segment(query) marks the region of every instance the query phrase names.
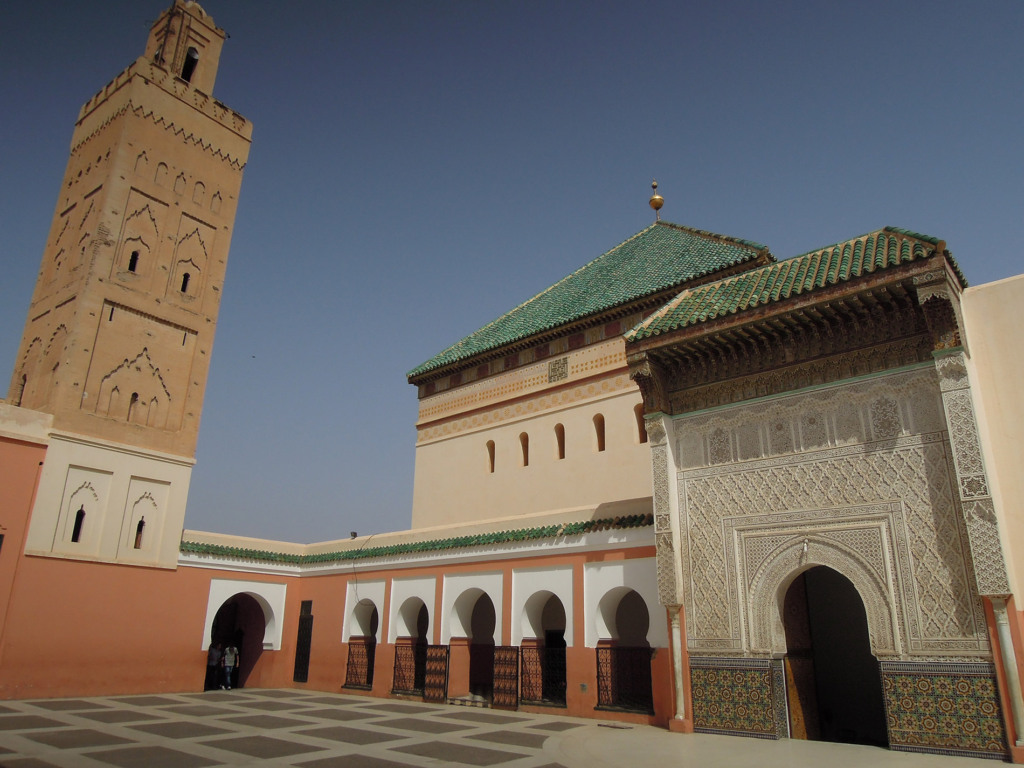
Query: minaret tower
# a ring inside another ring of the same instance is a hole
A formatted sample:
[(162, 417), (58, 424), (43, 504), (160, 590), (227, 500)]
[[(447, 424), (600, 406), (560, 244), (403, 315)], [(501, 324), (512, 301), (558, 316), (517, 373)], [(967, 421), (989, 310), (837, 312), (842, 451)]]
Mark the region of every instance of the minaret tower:
[(29, 550), (91, 559), (145, 561), (172, 566), (176, 555), (239, 192), (251, 140), (251, 123), (212, 97), (224, 33), (195, 1), (176, 0), (152, 26), (144, 54), (82, 107), (72, 136), (71, 150), (8, 393), (8, 403), (53, 415), (53, 430), (29, 534)]

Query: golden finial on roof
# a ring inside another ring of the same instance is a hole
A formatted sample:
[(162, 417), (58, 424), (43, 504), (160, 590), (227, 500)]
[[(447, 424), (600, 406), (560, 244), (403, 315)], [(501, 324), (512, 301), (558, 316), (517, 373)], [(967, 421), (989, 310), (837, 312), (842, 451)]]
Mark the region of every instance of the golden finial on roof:
[(664, 198), (657, 193), (658, 184), (655, 178), (652, 182), (652, 187), (653, 193), (649, 201), (649, 205), (656, 212), (656, 221), (660, 221), (660, 210), (664, 203)]

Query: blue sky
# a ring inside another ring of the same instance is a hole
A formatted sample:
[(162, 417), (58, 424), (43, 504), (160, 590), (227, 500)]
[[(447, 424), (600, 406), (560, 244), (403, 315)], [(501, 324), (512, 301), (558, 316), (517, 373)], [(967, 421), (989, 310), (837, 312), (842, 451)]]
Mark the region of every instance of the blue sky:
[[(282, 2), (210, 0), (202, 5), (228, 33), (214, 95), (254, 122), (254, 142), (243, 182), (185, 526), (299, 542), (405, 528), (410, 520), (417, 402), (406, 371), (651, 223), (649, 181), (658, 177), (666, 220), (766, 243), (779, 259), (792, 256), (890, 224), (944, 238), (973, 285), (1023, 272), (1024, 2), (974, 2)], [(39, 0), (0, 6), (0, 225), (4, 274), (0, 289), (0, 370), (9, 378), (80, 105), (143, 52), (149, 26), (165, 3), (136, 0), (76, 3)]]

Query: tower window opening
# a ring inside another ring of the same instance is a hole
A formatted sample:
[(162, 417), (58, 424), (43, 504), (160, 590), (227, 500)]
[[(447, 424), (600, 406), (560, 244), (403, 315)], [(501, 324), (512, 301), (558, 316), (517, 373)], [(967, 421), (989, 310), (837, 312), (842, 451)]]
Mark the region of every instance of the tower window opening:
[(634, 412), (637, 424), (638, 436), (638, 440), (640, 444), (648, 443), (648, 438), (644, 416), (644, 406), (641, 404), (637, 404), (634, 408)]
[(14, 404), (19, 407), (21, 406), (27, 382), (27, 374), (23, 374), (20, 379), (16, 397), (14, 399)]
[(603, 414), (597, 414), (593, 417), (593, 421), (595, 430), (596, 446), (597, 452), (603, 452), (605, 449), (605, 420)]
[(493, 440), (487, 441), (486, 445), (488, 456), (488, 473), (494, 473), (495, 469), (495, 444)]
[(133, 392), (130, 399), (128, 411), (128, 415), (127, 419), (130, 423), (133, 418), (135, 410), (138, 404), (139, 400), (139, 396), (137, 392)]
[(556, 456), (559, 461), (565, 458), (565, 430), (563, 425), (560, 423), (555, 425), (554, 430), (556, 441)]
[(113, 320), (114, 308), (115, 307), (111, 306), (110, 309), (108, 317), (108, 321), (112, 321)]
[(141, 517), (136, 527), (134, 543), (134, 549), (138, 550), (142, 549), (143, 533), (145, 526), (145, 522), (144, 517)]
[(71, 540), (74, 543), (78, 543), (80, 540), (86, 514), (83, 506), (81, 506), (79, 510), (76, 512), (74, 525), (73, 528)]
[(137, 270), (139, 258), (139, 251), (132, 251), (129, 261), (128, 267), (128, 271), (135, 273)]
[(199, 60), (199, 55), (196, 47), (190, 47), (187, 52), (181, 74), (182, 79), (190, 83)]
[(183, 293), (187, 293), (190, 280), (190, 273), (184, 273), (182, 278), (180, 291)]
[(520, 434), (519, 438), (522, 450), (522, 466), (525, 467), (529, 466), (529, 436), (526, 432)]

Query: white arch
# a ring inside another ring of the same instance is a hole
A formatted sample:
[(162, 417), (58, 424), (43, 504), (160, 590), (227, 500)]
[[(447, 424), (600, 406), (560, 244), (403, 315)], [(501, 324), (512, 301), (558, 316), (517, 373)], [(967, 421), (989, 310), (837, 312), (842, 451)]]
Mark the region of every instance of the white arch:
[(382, 633), (385, 624), (383, 610), (385, 591), (385, 584), (384, 580), (369, 582), (361, 582), (353, 580), (349, 582), (347, 587), (345, 615), (342, 636), (342, 642), (348, 642), (353, 635), (357, 636), (369, 634), (369, 623), (373, 608), (377, 608), (378, 624), (374, 637), (377, 643), (382, 643)]
[(442, 626), (441, 643), (448, 644), (452, 637), (471, 637), (471, 622), (473, 608), (481, 595), (487, 594), (493, 604), (495, 613), (495, 624), (493, 638), (496, 645), (501, 645), (503, 608), (502, 600), (503, 573), (469, 573), (445, 577), (442, 602)]
[(539, 606), (533, 602), (538, 592), (557, 596), (561, 602), (566, 614), (565, 639), (568, 648), (574, 646), (573, 602), (574, 596), (572, 566), (555, 566), (551, 567), (514, 569), (512, 576), (512, 606), (511, 610), (512, 622), (512, 634), (511, 641), (513, 645), (520, 645), (523, 638), (542, 637), (540, 613), (543, 609), (545, 600), (539, 600)]
[(398, 637), (415, 636), (418, 610), (409, 618), (404, 613), (409, 600), (415, 598), (422, 602), (428, 609), (429, 622), (427, 632), (428, 643), (433, 643), (435, 620), (435, 595), (438, 581), (434, 577), (410, 579), (393, 579), (391, 583), (389, 627), (387, 633), (388, 643), (394, 643)]
[(584, 585), (585, 641), (586, 647), (596, 647), (599, 640), (615, 638), (617, 632), (614, 628), (614, 614), (619, 602), (626, 593), (631, 590), (639, 594), (647, 608), (650, 623), (646, 637), (648, 644), (653, 648), (663, 648), (668, 646), (668, 618), (658, 601), (655, 558), (636, 558), (622, 561), (594, 563), (587, 563), (584, 567)]
[(283, 584), (215, 579), (211, 579), (206, 617), (200, 643), (201, 650), (206, 651), (209, 646), (213, 623), (217, 613), (224, 603), (237, 594), (245, 594), (254, 599), (263, 611), (265, 626), (263, 645), (264, 650), (280, 650), (281, 644), (283, 619), (287, 587)]

